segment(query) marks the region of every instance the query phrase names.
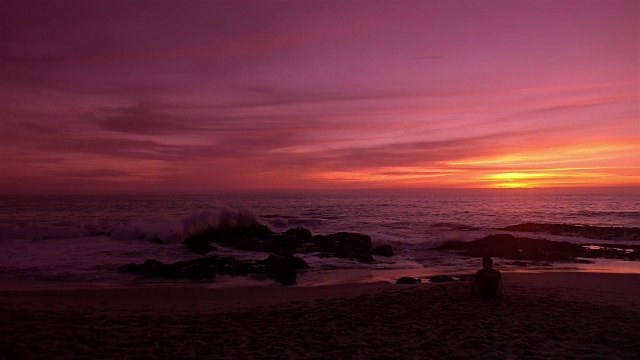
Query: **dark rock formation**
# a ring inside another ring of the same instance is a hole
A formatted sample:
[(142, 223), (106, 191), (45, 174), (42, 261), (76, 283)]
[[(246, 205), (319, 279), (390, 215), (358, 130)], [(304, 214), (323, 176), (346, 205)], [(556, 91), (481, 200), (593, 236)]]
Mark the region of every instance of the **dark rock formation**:
[(231, 228), (211, 229), (200, 234), (185, 239), (182, 243), (200, 244), (194, 247), (198, 249), (202, 248), (206, 250), (201, 244), (214, 242), (237, 249), (245, 251), (262, 251), (266, 252), (271, 251), (271, 238), (274, 234), (269, 228), (263, 225), (255, 225), (245, 227)]
[(357, 257), (356, 260), (361, 263), (371, 263), (375, 262), (375, 260), (371, 254), (369, 253), (364, 253)]
[(519, 261), (507, 262), (506, 265), (518, 266), (523, 267), (527, 267), (529, 264), (526, 262), (521, 261), (517, 260)]
[(381, 246), (374, 248), (371, 252), (372, 255), (376, 255), (380, 256), (391, 257), (394, 255), (392, 246), (390, 245), (381, 245)]
[(450, 250), (457, 251), (460, 255), (474, 257), (500, 257), (513, 260), (530, 260), (553, 261), (581, 262), (580, 258), (594, 258), (598, 257), (628, 259), (638, 259), (640, 246), (624, 246), (625, 248), (602, 247), (596, 246), (590, 247), (586, 245), (540, 239), (522, 238), (507, 234), (496, 234), (487, 236), (481, 239), (469, 242), (461, 242), (451, 241), (432, 249), (435, 250)]
[(163, 263), (154, 259), (147, 260), (142, 264), (128, 264), (120, 266), (116, 270), (120, 273), (136, 274), (148, 277), (156, 277), (174, 279), (211, 280), (218, 274), (230, 275), (267, 274), (273, 274), (279, 283), (291, 283), (295, 284), (296, 270), (301, 269), (308, 269), (309, 265), (302, 259), (291, 256), (286, 257), (274, 255), (270, 255), (266, 260), (237, 260), (231, 257), (213, 256), (199, 258), (187, 261), (181, 261), (169, 264)]
[(297, 272), (293, 271), (284, 271), (275, 274), (270, 277), (270, 278), (279, 283), (286, 286), (289, 285), (296, 285)]
[(421, 283), (421, 279), (420, 278), (416, 278), (405, 276), (406, 277), (402, 277), (396, 280), (396, 284), (414, 284)]
[(452, 277), (454, 276), (446, 275), (436, 275), (429, 278), (429, 281), (433, 283), (440, 282), (449, 282), (458, 281), (459, 279)]
[(153, 243), (160, 244), (166, 244), (166, 241), (163, 240), (157, 237), (154, 237), (149, 240)]
[(473, 231), (480, 230), (480, 228), (464, 224), (449, 222), (439, 222), (441, 223), (437, 223), (430, 225), (432, 226), (430, 227), (447, 229), (461, 231)]
[[(186, 238), (182, 243), (192, 252), (199, 254), (204, 254), (217, 250), (211, 243), (216, 243), (239, 250), (246, 251), (268, 252), (285, 256), (289, 256), (299, 252), (308, 253), (320, 252), (319, 256), (349, 258), (365, 263), (375, 262), (371, 254), (372, 245), (370, 236), (356, 233), (342, 232), (333, 234), (313, 236), (309, 230), (302, 228), (292, 228), (281, 234), (275, 234), (267, 227), (263, 225), (255, 225), (250, 227), (238, 228), (212, 229), (197, 235)], [(388, 245), (384, 245), (376, 249), (377, 255), (392, 256), (394, 250)]]
[(518, 238), (509, 234), (498, 234), (487, 236), (481, 239), (469, 242), (458, 242), (452, 241), (432, 249), (437, 250), (459, 250), (461, 255), (475, 257), (483, 257), (487, 256), (496, 257), (500, 257), (517, 260), (525, 260), (571, 261), (582, 253), (582, 246), (566, 242), (555, 242), (547, 240), (543, 240), (526, 238)]
[(544, 232), (557, 235), (579, 236), (592, 239), (613, 240), (640, 240), (640, 227), (609, 227), (589, 226), (561, 224), (531, 223), (524, 223), (505, 227), (498, 230), (525, 232)]
[(307, 269), (311, 268), (310, 267), (307, 262), (300, 258), (293, 256), (283, 256), (271, 254), (267, 259), (260, 261), (269, 270), (274, 273), (287, 270)]
[(157, 277), (174, 279), (183, 278), (194, 280), (200, 280), (211, 279), (215, 277), (216, 273), (223, 274), (244, 275), (248, 275), (248, 265), (233, 258), (229, 257), (210, 256), (187, 261), (181, 261), (170, 264), (163, 263), (154, 259), (148, 259), (142, 264), (126, 264), (115, 269), (120, 273), (138, 274), (147, 277)]
[(315, 250), (338, 257), (362, 259), (369, 259), (372, 244), (370, 236), (356, 233), (344, 232), (337, 233), (326, 235), (316, 235), (313, 240)]
[(190, 252), (203, 255), (208, 253), (212, 251), (218, 250), (209, 242), (209, 240), (204, 237), (198, 236), (193, 237), (189, 237), (183, 240), (181, 244), (184, 244)]
[(285, 233), (281, 235), (274, 235), (271, 239), (270, 250), (275, 253), (282, 254), (293, 254), (302, 246), (302, 242), (298, 238), (292, 237), (287, 236)]
[(284, 233), (288, 238), (300, 243), (300, 244), (305, 243), (309, 243), (313, 242), (313, 236), (311, 232), (307, 229), (299, 227), (297, 228), (293, 228), (289, 229)]

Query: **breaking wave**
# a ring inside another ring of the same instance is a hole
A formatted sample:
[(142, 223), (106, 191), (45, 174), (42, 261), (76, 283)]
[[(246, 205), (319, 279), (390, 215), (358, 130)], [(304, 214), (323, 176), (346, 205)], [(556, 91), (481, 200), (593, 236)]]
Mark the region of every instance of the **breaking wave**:
[(209, 210), (199, 211), (187, 217), (182, 220), (184, 235), (189, 236), (197, 235), (212, 229), (237, 228), (248, 227), (257, 225), (261, 225), (256, 216), (253, 212), (247, 209), (241, 209), (223, 208), (218, 210)]

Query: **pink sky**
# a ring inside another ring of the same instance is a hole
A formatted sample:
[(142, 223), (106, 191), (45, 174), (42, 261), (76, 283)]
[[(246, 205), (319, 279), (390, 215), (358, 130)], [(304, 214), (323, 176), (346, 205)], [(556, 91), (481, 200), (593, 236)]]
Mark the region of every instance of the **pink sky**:
[(604, 186), (640, 186), (640, 6), (638, 1), (276, 1), (50, 1), (10, 0), (0, 4), (1, 97), (0, 112), (0, 193), (117, 192), (185, 193), (277, 189), (567, 187)]

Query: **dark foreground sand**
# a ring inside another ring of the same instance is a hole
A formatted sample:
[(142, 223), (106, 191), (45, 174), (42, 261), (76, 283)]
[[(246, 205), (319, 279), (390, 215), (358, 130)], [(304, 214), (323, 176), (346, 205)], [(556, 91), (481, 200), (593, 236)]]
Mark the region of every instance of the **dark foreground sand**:
[(186, 358), (209, 359), (283, 359), (292, 358), (315, 359), (640, 359), (640, 275), (572, 273), (546, 273), (542, 274), (505, 274), (505, 299), (495, 304), (468, 299), (468, 283), (402, 285), (380, 284), (303, 288), (270, 287), (264, 288), (210, 289), (199, 287), (176, 288), (167, 286), (51, 291), (0, 291), (0, 359), (58, 358), (63, 359), (177, 359)]

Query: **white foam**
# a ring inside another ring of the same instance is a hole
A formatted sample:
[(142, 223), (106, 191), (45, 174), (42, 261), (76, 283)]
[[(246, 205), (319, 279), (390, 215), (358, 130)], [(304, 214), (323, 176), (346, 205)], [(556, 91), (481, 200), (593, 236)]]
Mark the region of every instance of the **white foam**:
[(261, 223), (257, 220), (257, 216), (251, 211), (247, 209), (242, 209), (223, 208), (215, 210), (209, 210), (199, 211), (187, 217), (182, 220), (184, 236), (191, 236), (200, 234), (208, 230), (226, 228), (240, 228), (258, 225)]

